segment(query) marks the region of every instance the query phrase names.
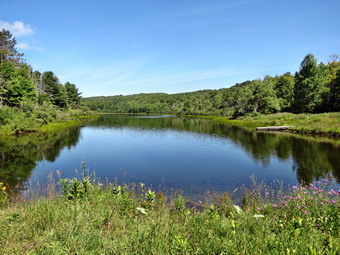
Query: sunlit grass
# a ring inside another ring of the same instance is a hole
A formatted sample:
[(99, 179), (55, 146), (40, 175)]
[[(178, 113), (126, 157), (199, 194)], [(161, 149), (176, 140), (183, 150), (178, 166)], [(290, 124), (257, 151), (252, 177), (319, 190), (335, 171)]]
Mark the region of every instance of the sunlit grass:
[(156, 254), (339, 254), (339, 230), (340, 224), (339, 213), (339, 190), (335, 190), (332, 183), (328, 180), (313, 183), (307, 186), (294, 186), (285, 191), (258, 183), (245, 190), (245, 198), (241, 207), (233, 205), (227, 193), (214, 196), (204, 205), (202, 210), (187, 208), (185, 198), (180, 195), (171, 200), (167, 199), (163, 193), (156, 194), (142, 183), (120, 186), (116, 183), (104, 185), (97, 181), (89, 182), (88, 178), (82, 179), (62, 180), (62, 193), (31, 201), (13, 203), (0, 211), (0, 254)]
[(263, 115), (241, 117), (237, 119), (232, 120), (225, 117), (203, 116), (199, 116), (202, 118), (207, 118), (222, 124), (233, 126), (239, 126), (247, 128), (254, 128), (260, 126), (292, 126), (291, 130), (299, 133), (322, 134), (340, 136), (340, 113), (305, 114), (280, 113), (275, 114)]

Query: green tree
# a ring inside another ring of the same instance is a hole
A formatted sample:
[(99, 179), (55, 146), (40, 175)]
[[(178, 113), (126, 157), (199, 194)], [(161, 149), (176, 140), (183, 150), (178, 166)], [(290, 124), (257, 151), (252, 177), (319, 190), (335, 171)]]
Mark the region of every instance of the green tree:
[(312, 54), (308, 54), (304, 59), (301, 64), (299, 72), (297, 72), (295, 76), (294, 99), (294, 111), (299, 112), (315, 112), (322, 103), (322, 98), (324, 87), (324, 74), (322, 68), (319, 67), (315, 58)]
[(59, 80), (55, 74), (51, 71), (46, 71), (48, 72), (44, 72), (42, 76), (42, 87), (43, 91), (49, 95), (52, 100), (55, 94), (56, 95), (58, 91)]
[(68, 97), (66, 88), (62, 84), (58, 84), (58, 85), (57, 89), (56, 94), (53, 95), (53, 103), (59, 107), (62, 108), (67, 108), (68, 106)]
[(0, 30), (0, 65), (4, 63), (6, 61), (10, 61), (16, 65), (20, 64), (22, 60), (21, 58), (23, 55), (22, 53), (18, 53), (15, 47), (16, 43), (16, 42), (15, 38), (12, 38), (12, 34), (8, 31), (4, 29), (3, 28), (1, 32)]
[(19, 67), (15, 67), (12, 62), (6, 61), (0, 67), (0, 75), (3, 80), (3, 90), (6, 93), (3, 95), (4, 103), (10, 106), (20, 106), (21, 102), (26, 101), (35, 101), (37, 96), (36, 89), (34, 85), (29, 77), (30, 68), (26, 65), (23, 64)]
[(254, 113), (258, 112), (266, 114), (271, 113), (273, 113), (279, 111), (280, 109), (279, 101), (274, 90), (274, 87), (273, 78), (269, 76), (267, 76), (263, 81), (257, 80), (254, 81), (252, 86), (253, 88), (253, 93), (252, 98), (251, 98), (249, 107), (252, 108), (252, 112)]
[(58, 106), (62, 108), (66, 108), (68, 104), (67, 103), (68, 99), (67, 98), (67, 93), (66, 89), (63, 85), (59, 83), (59, 79), (52, 71), (48, 71), (43, 73), (42, 78), (42, 87), (43, 91), (47, 94), (53, 104)]
[(67, 94), (69, 104), (74, 106), (79, 105), (81, 97), (81, 93), (78, 90), (78, 89), (75, 84), (72, 84), (68, 82), (66, 82), (64, 86), (65, 86)]
[(285, 111), (289, 111), (291, 108), (294, 98), (294, 89), (295, 83), (294, 78), (289, 72), (282, 75), (280, 76), (275, 78), (275, 85), (274, 90), (275, 88), (276, 95), (279, 101), (279, 103), (281, 110)]
[(339, 69), (336, 74), (336, 76), (331, 83), (330, 94), (330, 101), (332, 105), (331, 105), (333, 110), (336, 111), (340, 111), (340, 69)]

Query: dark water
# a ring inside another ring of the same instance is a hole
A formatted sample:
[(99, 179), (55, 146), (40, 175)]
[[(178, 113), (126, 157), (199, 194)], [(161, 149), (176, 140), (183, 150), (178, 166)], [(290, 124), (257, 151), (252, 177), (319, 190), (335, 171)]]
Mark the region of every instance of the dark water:
[(111, 181), (116, 177), (122, 182), (142, 182), (156, 190), (160, 189), (164, 191), (181, 190), (188, 197), (199, 200), (206, 191), (223, 191), (232, 192), (243, 184), (248, 186), (251, 181), (249, 177), (254, 174), (258, 180), (262, 180), (269, 183), (277, 179), (289, 184), (295, 184), (302, 181), (307, 182), (330, 176), (340, 183), (340, 140), (284, 134), (259, 133), (235, 127), (229, 127), (214, 123), (209, 120), (168, 116), (143, 116), (105, 115), (94, 121), (90, 121), (82, 127), (73, 128), (50, 134), (32, 134), (19, 137), (13, 137), (0, 140), (0, 180), (9, 184), (12, 189), (20, 192), (34, 189), (36, 183), (46, 184), (48, 174), (53, 170), (60, 170), (63, 178), (80, 176), (82, 159), (91, 172), (95, 171), (97, 177)]

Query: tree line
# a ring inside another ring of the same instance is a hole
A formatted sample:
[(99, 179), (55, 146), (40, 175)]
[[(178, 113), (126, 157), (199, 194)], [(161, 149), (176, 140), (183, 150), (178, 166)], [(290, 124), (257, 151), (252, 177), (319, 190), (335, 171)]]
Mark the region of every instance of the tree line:
[(316, 59), (312, 54), (307, 54), (301, 63), (300, 70), (293, 75), (288, 72), (284, 74), (273, 77), (268, 75), (261, 79), (257, 79), (235, 84), (234, 86), (217, 90), (206, 90), (193, 92), (174, 94), (157, 93), (141, 94), (122, 96), (95, 97), (85, 98), (81, 100), (82, 104), (93, 110), (110, 112), (141, 113), (166, 113), (200, 115), (220, 115), (235, 118), (240, 116), (256, 114), (258, 113), (265, 114), (281, 112), (308, 113), (315, 113), (335, 111), (340, 111), (340, 63), (338, 55), (331, 55), (329, 63), (318, 63)]
[(24, 104), (28, 103), (39, 104), (39, 105), (50, 104), (54, 105), (62, 109), (79, 106), (81, 94), (75, 84), (68, 82), (61, 84), (57, 76), (52, 71), (48, 71), (41, 73), (38, 71), (34, 71), (31, 66), (26, 63), (23, 59), (23, 54), (18, 52), (16, 48), (16, 40), (9, 31), (3, 29), (0, 33), (0, 107), (4, 106), (22, 108)]

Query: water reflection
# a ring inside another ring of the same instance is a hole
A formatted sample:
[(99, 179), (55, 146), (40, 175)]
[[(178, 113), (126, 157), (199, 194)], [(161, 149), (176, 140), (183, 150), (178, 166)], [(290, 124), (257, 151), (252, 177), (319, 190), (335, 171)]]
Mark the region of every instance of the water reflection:
[[(95, 160), (107, 161), (116, 156), (114, 160), (117, 164), (123, 165), (134, 175), (133, 181), (143, 181), (158, 185), (164, 177), (168, 179), (167, 184), (175, 188), (190, 189), (194, 192), (199, 192), (207, 188), (229, 191), (243, 183), (252, 169), (264, 179), (283, 178), (287, 172), (295, 173), (295, 180), (306, 182), (325, 177), (333, 177), (340, 183), (340, 141), (335, 139), (319, 138), (289, 134), (260, 133), (235, 127), (228, 127), (203, 119), (173, 117), (169, 116), (160, 118), (156, 116), (149, 118), (139, 116), (111, 115), (105, 115), (97, 120), (87, 123), (85, 128), (76, 127), (49, 134), (31, 134), (19, 137), (4, 138), (0, 140), (0, 179), (18, 192), (24, 188), (23, 184), (31, 177), (32, 173), (43, 168), (41, 162), (51, 162), (45, 167), (53, 167), (53, 162), (62, 161), (64, 166), (74, 167), (74, 163), (65, 155), (77, 150), (81, 151), (82, 155), (87, 155)], [(112, 172), (107, 172), (118, 165), (110, 165), (105, 162), (98, 162), (98, 166), (106, 171), (97, 170), (103, 176), (112, 177)], [(180, 138), (183, 149), (183, 158), (175, 151), (177, 147), (170, 142)], [(250, 168), (248, 172), (239, 171), (247, 156), (251, 159), (252, 165), (243, 165)], [(117, 138), (117, 130), (125, 133), (122, 139)], [(116, 133), (101, 132), (100, 130), (115, 130)], [(203, 136), (207, 137), (204, 143), (198, 140)], [(80, 144), (80, 137), (84, 132), (84, 141)], [(173, 146), (172, 151), (167, 151), (167, 146)], [(62, 149), (68, 149), (65, 153), (61, 156)], [(135, 161), (129, 165), (125, 165), (127, 161)], [(259, 168), (271, 170), (259, 172)], [(46, 169), (45, 174), (53, 169)], [(98, 149), (105, 146), (106, 150)], [(143, 140), (143, 134), (148, 140)], [(210, 145), (214, 148), (207, 149)], [(202, 150), (199, 146), (205, 146)], [(81, 162), (77, 161), (78, 167)], [(292, 180), (287, 177), (288, 182)], [(140, 168), (135, 170), (131, 168)]]
[(24, 188), (23, 183), (27, 181), (31, 175), (33, 169), (43, 160), (53, 162), (57, 159), (61, 150), (66, 147), (71, 148), (78, 143), (80, 135), (80, 127), (74, 127), (69, 129), (63, 130), (57, 133), (39, 134), (28, 134), (24, 136), (4, 138), (0, 140), (0, 180), (9, 185), (10, 189), (13, 190), (19, 191)]

